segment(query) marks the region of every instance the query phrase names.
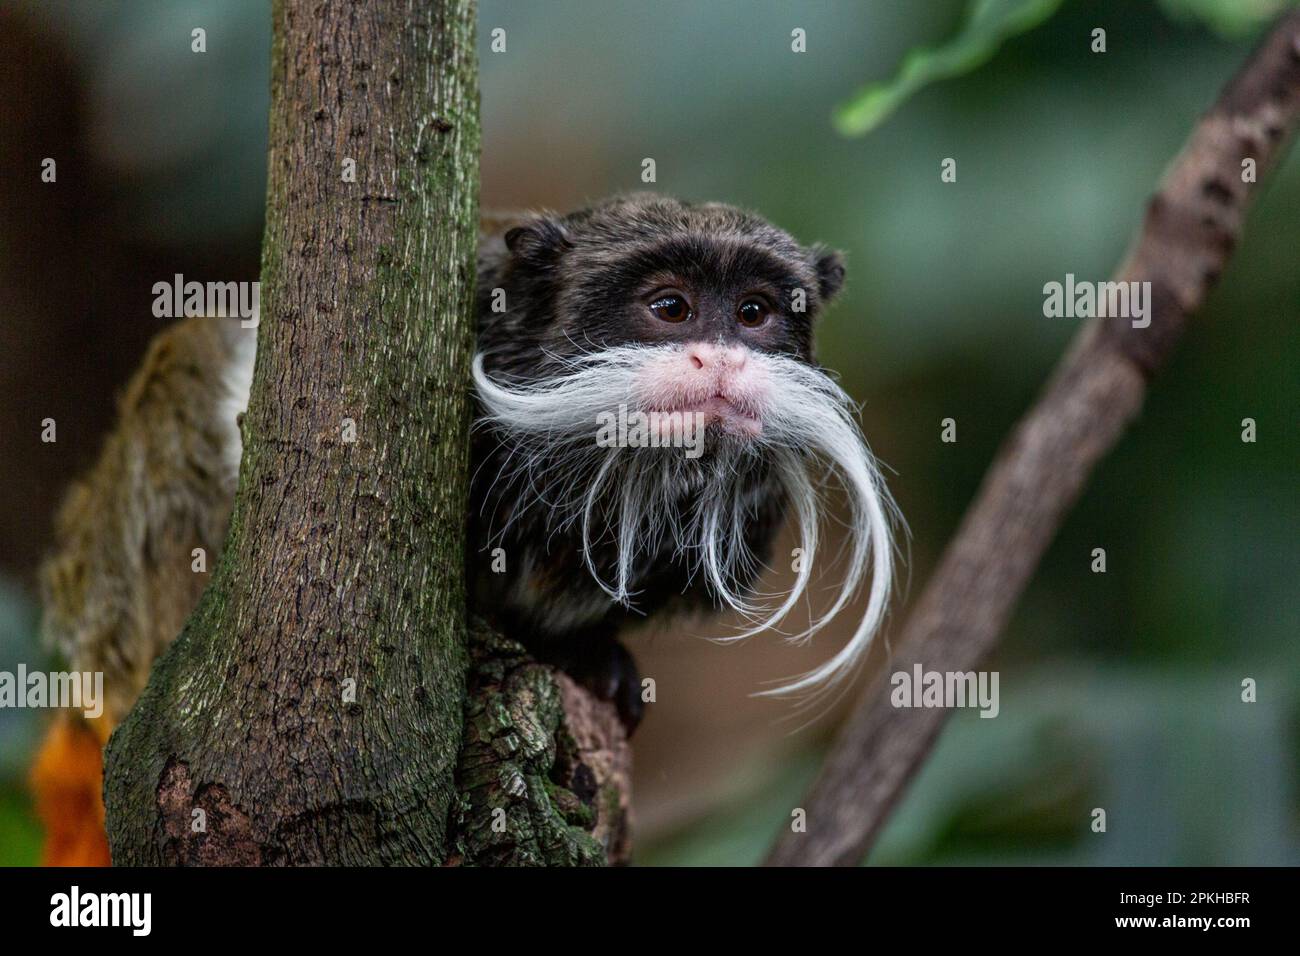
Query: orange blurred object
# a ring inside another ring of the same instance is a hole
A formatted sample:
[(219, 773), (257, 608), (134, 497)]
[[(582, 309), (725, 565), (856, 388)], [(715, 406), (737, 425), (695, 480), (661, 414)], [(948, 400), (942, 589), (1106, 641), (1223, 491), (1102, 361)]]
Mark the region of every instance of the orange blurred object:
[(102, 798), (102, 750), (111, 729), (102, 721), (88, 722), (79, 718), (61, 718), (53, 724), (36, 758), (30, 778), (37, 814), (47, 834), (41, 862), (47, 866), (109, 866), (111, 862), (105, 828), (105, 813)]

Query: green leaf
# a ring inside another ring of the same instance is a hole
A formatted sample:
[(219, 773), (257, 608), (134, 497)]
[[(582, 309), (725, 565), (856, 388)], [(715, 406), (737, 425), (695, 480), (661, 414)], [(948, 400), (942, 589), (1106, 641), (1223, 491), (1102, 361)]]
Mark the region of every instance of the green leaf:
[(1159, 5), (1169, 18), (1176, 21), (1199, 21), (1224, 38), (1233, 39), (1248, 34), (1263, 23), (1273, 19), (1282, 9), (1295, 5), (1296, 0), (1159, 0)]
[(988, 62), (1006, 39), (1037, 27), (1056, 12), (1063, 0), (969, 0), (965, 21), (958, 34), (941, 47), (915, 49), (906, 56), (897, 75), (891, 80), (867, 85), (834, 112), (834, 122), (837, 129), (845, 136), (861, 136), (878, 126), (914, 93), (933, 82), (962, 75)]

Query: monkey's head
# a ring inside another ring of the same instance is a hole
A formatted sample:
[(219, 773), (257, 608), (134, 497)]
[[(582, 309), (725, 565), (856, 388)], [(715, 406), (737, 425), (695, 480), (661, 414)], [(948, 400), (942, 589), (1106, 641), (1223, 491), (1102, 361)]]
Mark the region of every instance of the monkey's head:
[(845, 271), (839, 254), (819, 246), (807, 248), (762, 218), (720, 203), (688, 204), (656, 195), (642, 194), (616, 198), (564, 217), (540, 216), (507, 230), (500, 239), (498, 285), (480, 289), (481, 312), (486, 315), (480, 344), (488, 371), (528, 381), (551, 374), (571, 358), (598, 350), (629, 346), (693, 346), (680, 351), (684, 375), (750, 351), (781, 355), (812, 364), (814, 320), (841, 288)]
[[(804, 639), (844, 606), (872, 567), (870, 604), (853, 640), (834, 660), (784, 689), (802, 690), (837, 682), (864, 647), (883, 615), (891, 573), (889, 501), (858, 429), (854, 404), (814, 361), (813, 323), (842, 285), (845, 271), (838, 253), (804, 245), (760, 217), (720, 204), (688, 204), (657, 196), (633, 195), (562, 217), (539, 216), (514, 227), (484, 251), (480, 279), (480, 333), (475, 378), (483, 413), (479, 420), (509, 452), (511, 474), (528, 477), (518, 486), (536, 499), (512, 505), (512, 512), (545, 507), (549, 528), (580, 527), (586, 567), (612, 600), (632, 605), (647, 563), (664, 553), (663, 542), (707, 582), (718, 603), (754, 616), (751, 633), (774, 625), (805, 593), (817, 545), (824, 470), (837, 474), (851, 501), (852, 555), (835, 603), (799, 639)], [(795, 587), (778, 608), (759, 607), (748, 593), (755, 563), (745, 526), (763, 496), (779, 496), (799, 523), (801, 552)], [(599, 541), (612, 542), (614, 555), (606, 568), (595, 557)]]

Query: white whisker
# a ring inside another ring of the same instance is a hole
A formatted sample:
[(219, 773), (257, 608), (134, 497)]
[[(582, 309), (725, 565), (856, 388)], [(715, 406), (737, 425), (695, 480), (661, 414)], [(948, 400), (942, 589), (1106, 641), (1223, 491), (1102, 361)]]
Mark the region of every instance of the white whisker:
[[(847, 561), (830, 606), (799, 632), (782, 635), (788, 643), (803, 644), (841, 613), (870, 577), (866, 609), (845, 646), (823, 664), (760, 695), (815, 697), (839, 687), (861, 661), (885, 614), (893, 579), (892, 505), (879, 470), (857, 427), (857, 406), (826, 372), (789, 357), (752, 351), (747, 356), (767, 382), (758, 433), (742, 438), (716, 434), (705, 457), (690, 461), (677, 449), (597, 446), (598, 419), (622, 405), (640, 409), (638, 384), (648, 365), (676, 354), (681, 346), (634, 345), (551, 358), (563, 371), (542, 380), (513, 386), (487, 377), (482, 354), (475, 358), (473, 372), (483, 413), (481, 423), (495, 430), (515, 465), (511, 478), (527, 476), (528, 500), (514, 503), (512, 515), (534, 504), (547, 508), (552, 528), (579, 527), (583, 562), (595, 582), (615, 602), (632, 609), (641, 574), (654, 573), (668, 543), (690, 582), (699, 575), (716, 603), (738, 612), (747, 622), (738, 632), (715, 639), (722, 642), (738, 641), (779, 626), (808, 595), (819, 553), (822, 521), (829, 517), (822, 490), (828, 479), (836, 480), (849, 500)], [(792, 586), (777, 606), (768, 608), (751, 582), (764, 565), (746, 544), (745, 528), (758, 511), (755, 487), (780, 488), (796, 529), (800, 556)], [(612, 568), (597, 567), (597, 545), (612, 546)]]

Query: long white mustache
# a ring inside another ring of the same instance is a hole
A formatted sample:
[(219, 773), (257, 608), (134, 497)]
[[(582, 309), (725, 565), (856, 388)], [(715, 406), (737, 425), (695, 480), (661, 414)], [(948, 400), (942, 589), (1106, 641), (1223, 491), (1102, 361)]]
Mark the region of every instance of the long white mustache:
[[(742, 441), (723, 438), (705, 459), (687, 460), (679, 449), (599, 447), (595, 440), (597, 417), (622, 405), (638, 408), (638, 381), (645, 364), (682, 347), (637, 345), (592, 352), (566, 361), (566, 370), (559, 376), (518, 386), (504, 385), (486, 376), (481, 353), (474, 358), (473, 373), (483, 412), (477, 427), (492, 426), (507, 440), (513, 468), (529, 476), (528, 486), (554, 510), (559, 523), (581, 522), (584, 561), (593, 577), (614, 601), (633, 608), (637, 559), (656, 553), (666, 537), (693, 574), (702, 573), (719, 601), (750, 619), (744, 630), (718, 640), (735, 641), (777, 627), (807, 592), (818, 552), (823, 478), (833, 476), (842, 487), (850, 504), (848, 565), (831, 606), (802, 631), (785, 637), (790, 643), (804, 643), (844, 609), (870, 575), (868, 605), (849, 642), (827, 662), (760, 694), (767, 696), (822, 694), (852, 675), (884, 619), (893, 578), (892, 517), (897, 514), (874, 460), (856, 424), (856, 406), (845, 392), (822, 371), (785, 356), (751, 352), (748, 361), (758, 364), (769, 381), (760, 434)], [(775, 608), (754, 604), (735, 584), (738, 571), (753, 569), (756, 559), (743, 541), (743, 518), (757, 503), (744, 500), (737, 476), (765, 459), (788, 496), (801, 550), (793, 588)], [(615, 581), (604, 581), (590, 556), (600, 530), (595, 519), (601, 495), (615, 488), (617, 563)]]

